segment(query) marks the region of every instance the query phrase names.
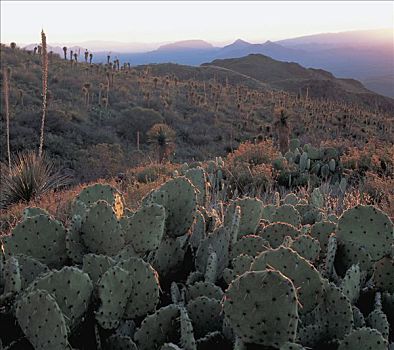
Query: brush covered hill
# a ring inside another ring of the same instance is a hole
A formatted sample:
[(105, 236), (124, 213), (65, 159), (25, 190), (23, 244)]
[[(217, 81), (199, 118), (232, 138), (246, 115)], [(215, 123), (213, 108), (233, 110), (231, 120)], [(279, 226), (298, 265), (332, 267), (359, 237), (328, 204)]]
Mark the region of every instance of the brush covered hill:
[(207, 66), (207, 65), (221, 67), (250, 76), (269, 85), (273, 88), (284, 90), (293, 93), (306, 93), (307, 88), (310, 97), (321, 98), (327, 98), (366, 105), (372, 106), (375, 104), (383, 105), (386, 110), (394, 110), (394, 100), (387, 97), (381, 96), (365, 88), (359, 81), (352, 79), (345, 79), (337, 78), (331, 73), (321, 69), (305, 68), (298, 63), (277, 61), (267, 56), (259, 54), (251, 54), (246, 57), (226, 59), (218, 59), (202, 65)]
[[(88, 181), (113, 176), (132, 166), (155, 159), (156, 153), (147, 135), (148, 130), (157, 123), (165, 123), (176, 131), (175, 149), (171, 160), (178, 162), (209, 159), (215, 156), (227, 154), (242, 142), (255, 139), (259, 135), (268, 138), (275, 137), (274, 122), (274, 109), (281, 106), (287, 110), (291, 127), (291, 136), (302, 138), (303, 142), (318, 144), (325, 140), (351, 139), (353, 143), (362, 145), (372, 139), (389, 141), (393, 139), (390, 127), (393, 117), (385, 101), (378, 97), (371, 108), (365, 103), (353, 103), (349, 100), (337, 100), (314, 95), (314, 89), (310, 87), (309, 98), (288, 91), (271, 81), (264, 81), (260, 75), (254, 75), (255, 69), (236, 70), (213, 66), (192, 67), (173, 64), (162, 64), (136, 67), (87, 63), (65, 60), (56, 54), (50, 54), (48, 86), (49, 91), (48, 110), (45, 128), (44, 150), (50, 157), (63, 166), (72, 170), (77, 181)], [(10, 70), (10, 140), (12, 153), (38, 148), (42, 104), (41, 91), (41, 57), (17, 48), (13, 50), (3, 45), (1, 49), (1, 66)], [(0, 135), (2, 152), (1, 161), (6, 160), (6, 133), (4, 113), (2, 108)], [(299, 76), (297, 68), (293, 74), (296, 80)], [(359, 96), (349, 91), (349, 96)]]

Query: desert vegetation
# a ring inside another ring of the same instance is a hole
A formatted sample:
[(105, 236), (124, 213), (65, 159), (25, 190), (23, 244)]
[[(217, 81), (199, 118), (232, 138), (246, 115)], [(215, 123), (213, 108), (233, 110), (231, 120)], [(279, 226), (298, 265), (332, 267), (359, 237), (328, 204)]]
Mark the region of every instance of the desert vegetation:
[(2, 87), (4, 102), (1, 124), (1, 167), (0, 348), (10, 349), (181, 349), (185, 350), (222, 349), (323, 349), (342, 350), (365, 349), (387, 350), (394, 342), (394, 225), (394, 175), (393, 114), (387, 104), (369, 104), (370, 100), (329, 98), (301, 89), (297, 93), (276, 89), (252, 76), (213, 66), (192, 67), (169, 64), (133, 66), (108, 55), (106, 64), (93, 64), (93, 55), (86, 49), (82, 58), (64, 45), (62, 57), (48, 53), (44, 31), (41, 43), (33, 52), (2, 44)]

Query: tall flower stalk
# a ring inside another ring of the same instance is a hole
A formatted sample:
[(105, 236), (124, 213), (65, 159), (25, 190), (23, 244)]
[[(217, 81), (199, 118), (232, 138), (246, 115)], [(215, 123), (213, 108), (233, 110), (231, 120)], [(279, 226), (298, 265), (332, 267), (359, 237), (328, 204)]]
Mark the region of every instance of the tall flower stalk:
[(41, 158), (43, 149), (44, 137), (44, 129), (45, 121), (47, 106), (47, 91), (48, 69), (48, 58), (47, 49), (46, 36), (43, 29), (41, 33), (42, 45), (42, 95), (43, 99), (42, 104), (42, 112), (41, 127), (40, 140), (38, 156)]
[(8, 71), (6, 67), (4, 67), (3, 70), (4, 100), (5, 113), (6, 121), (6, 135), (8, 163), (9, 170), (10, 168), (11, 170), (11, 162), (10, 141), (10, 135), (9, 118), (10, 120), (9, 111), (9, 82)]

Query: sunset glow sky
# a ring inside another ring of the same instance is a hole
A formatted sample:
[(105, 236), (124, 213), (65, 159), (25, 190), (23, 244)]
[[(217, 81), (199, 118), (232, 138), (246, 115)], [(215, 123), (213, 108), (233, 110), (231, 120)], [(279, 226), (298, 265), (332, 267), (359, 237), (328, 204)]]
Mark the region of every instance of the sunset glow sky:
[(193, 39), (202, 39), (215, 44), (228, 43), (238, 38), (254, 42), (262, 42), (268, 39), (275, 40), (317, 33), (394, 27), (393, 2), (363, 1), (304, 2), (299, 1), (259, 2), (240, 2), (211, 1), (194, 2), (164, 1), (138, 2), (93, 1), (85, 2), (71, 1), (67, 2), (43, 1), (14, 2), (1, 0), (1, 42), (33, 43), (39, 41), (41, 28), (46, 31), (49, 43), (71, 43), (95, 40), (130, 42), (146, 42), (154, 43)]

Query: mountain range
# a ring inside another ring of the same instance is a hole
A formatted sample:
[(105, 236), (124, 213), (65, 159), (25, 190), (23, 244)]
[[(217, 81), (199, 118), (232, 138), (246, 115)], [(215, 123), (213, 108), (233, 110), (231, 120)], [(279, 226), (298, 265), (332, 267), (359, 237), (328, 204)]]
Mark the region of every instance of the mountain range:
[[(250, 43), (242, 39), (238, 39), (229, 45), (218, 47), (202, 40), (189, 40), (163, 44), (155, 49), (144, 52), (136, 52), (134, 43), (129, 46), (135, 48), (127, 52), (127, 44), (123, 43), (116, 51), (116, 44), (103, 43), (101, 51), (99, 42), (85, 43), (85, 47), (77, 46), (71, 48), (75, 52), (79, 50), (82, 54), (91, 43), (90, 50), (94, 52), (94, 62), (106, 62), (108, 55), (118, 58), (121, 62), (129, 62), (133, 65), (138, 65), (156, 63), (173, 63), (197, 66), (218, 59), (223, 59), (244, 57), (250, 54), (261, 54), (280, 61), (298, 63), (305, 67), (326, 70), (332, 73), (339, 78), (349, 78), (356, 79), (362, 82), (366, 88), (383, 95), (394, 98), (394, 45), (392, 29), (379, 29), (381, 30), (355, 31), (336, 33), (326, 33), (276, 41), (268, 41), (258, 44)], [(51, 49), (55, 52), (63, 55), (62, 46), (56, 46)]]

